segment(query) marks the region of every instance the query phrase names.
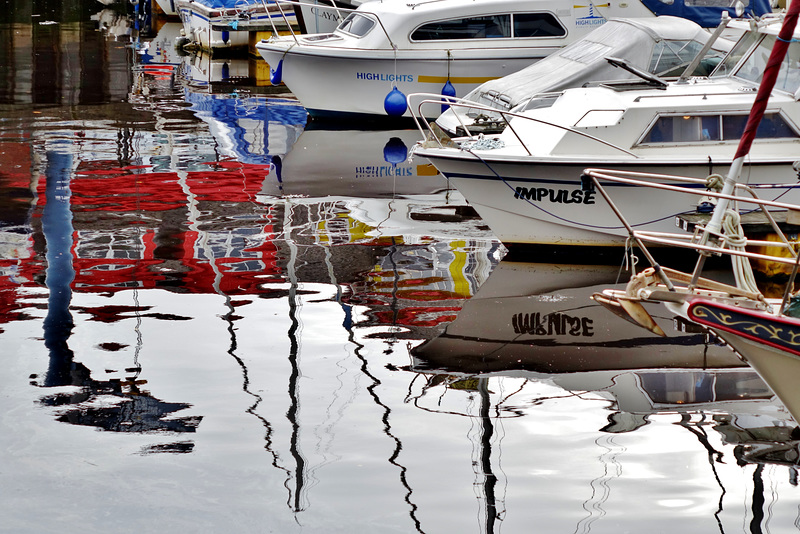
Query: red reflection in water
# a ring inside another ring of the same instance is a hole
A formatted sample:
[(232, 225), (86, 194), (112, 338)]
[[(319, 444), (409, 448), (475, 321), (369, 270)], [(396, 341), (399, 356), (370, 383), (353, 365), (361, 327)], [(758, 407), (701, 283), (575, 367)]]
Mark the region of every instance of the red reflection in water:
[[(231, 295), (261, 293), (266, 277), (281, 275), (276, 260), (275, 233), (271, 210), (262, 210), (255, 214), (252, 205), (264, 179), (269, 175), (270, 166), (227, 162), (209, 164), (209, 170), (184, 173), (183, 177), (174, 172), (139, 172), (147, 167), (121, 167), (106, 161), (82, 162), (70, 183), (74, 233), (72, 250), (75, 275), (73, 290), (80, 292), (113, 292), (135, 288), (151, 288), (180, 285), (183, 291), (199, 293), (221, 292)], [(19, 319), (16, 289), (22, 286), (39, 286), (34, 281), (44, 276), (45, 266), (34, 249), (34, 236), (22, 237), (12, 256), (0, 259), (3, 276), (0, 282), (0, 323)], [(216, 224), (212, 217), (194, 221), (190, 206), (202, 202), (205, 214), (224, 202), (226, 214), (241, 215), (247, 224)], [(3, 191), (31, 191), (30, 176), (2, 173)], [(44, 208), (46, 179), (41, 175), (36, 183), (32, 226), (36, 227)], [(28, 211), (33, 200), (24, 198)]]
[[(286, 282), (280, 263), (279, 244), (283, 218), (282, 205), (268, 206), (256, 203), (256, 197), (270, 173), (270, 166), (227, 161), (205, 163), (207, 170), (186, 172), (147, 172), (153, 167), (141, 165), (123, 165), (109, 160), (80, 162), (70, 183), (73, 241), (72, 252), (75, 277), (71, 287), (75, 292), (109, 294), (125, 290), (163, 288), (192, 293), (219, 293), (231, 296), (275, 294), (274, 283)], [(21, 288), (43, 286), (46, 268), (40, 221), (45, 201), (46, 176), (31, 177), (32, 160), (27, 143), (0, 143), (0, 162), (10, 154), (24, 171), (9, 173), (10, 165), (0, 165), (0, 186), (4, 192), (17, 192), (20, 215), (20, 224), (34, 232), (22, 237), (15, 252), (0, 259), (0, 324), (28, 318), (24, 308), (36, 305), (22, 299)], [(398, 272), (375, 271), (365, 274), (368, 283), (344, 301), (373, 308), (373, 322), (425, 328), (452, 321), (466, 295), (442, 289), (449, 282), (437, 276), (412, 276)], [(395, 238), (384, 236), (359, 244), (374, 247), (397, 245)], [(399, 300), (404, 304), (398, 313), (391, 304)], [(105, 320), (115, 320), (121, 316), (112, 312)], [(5, 204), (15, 195), (5, 195)]]

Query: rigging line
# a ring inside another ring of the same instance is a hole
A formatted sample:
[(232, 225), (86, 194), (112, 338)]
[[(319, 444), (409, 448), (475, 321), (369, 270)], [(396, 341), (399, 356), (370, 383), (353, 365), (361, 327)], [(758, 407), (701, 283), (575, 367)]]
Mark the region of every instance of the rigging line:
[[(624, 226), (605, 226), (582, 223), (575, 221), (556, 215), (542, 207), (535, 204), (528, 198), (517, 197), (523, 200), (532, 207), (542, 212), (555, 219), (572, 224), (577, 226), (589, 228), (611, 230), (624, 229)], [(476, 157), (480, 161), (500, 180), (512, 191), (516, 191), (516, 188), (512, 187), (507, 181), (494, 170), (488, 162), (476, 154), (470, 149), (462, 149)], [(655, 223), (673, 218), (678, 214), (672, 214), (661, 218), (630, 225), (633, 227), (637, 227)]]
[(369, 371), (367, 360), (361, 352), (364, 346), (355, 339), (355, 334), (352, 328), (349, 328), (348, 341), (355, 346), (354, 353), (361, 363), (361, 372), (373, 382), (366, 389), (369, 394), (377, 405), (383, 409), (382, 419), (385, 434), (395, 442), (395, 447), (388, 461), (400, 470), (400, 482), (406, 490), (404, 501), (410, 506), (409, 515), (415, 526), (415, 530), (421, 534), (424, 534), (421, 525), (421, 521), (417, 518), (416, 514), (418, 507), (411, 499), (413, 491), (408, 481), (407, 476), (408, 468), (399, 463), (397, 460), (402, 450), (402, 441), (392, 433), (391, 425), (389, 419), (391, 408), (382, 401), (374, 390), (383, 383)]
[(773, 516), (774, 518), (773, 510), (779, 498), (779, 494), (776, 489), (775, 484), (775, 473), (777, 466), (773, 464), (770, 464), (769, 469), (770, 491), (771, 499), (767, 507), (767, 512), (764, 523), (765, 531), (770, 532), (769, 525)]
[[(718, 502), (718, 507), (714, 514), (720, 533), (724, 534), (724, 530), (722, 521), (720, 517), (723, 511), (723, 504), (726, 491), (715, 465), (717, 463), (723, 463), (722, 458), (724, 454), (722, 451), (718, 451), (710, 444), (707, 434), (701, 425), (703, 421), (702, 420), (695, 424), (696, 428), (690, 428), (691, 420), (689, 414), (685, 413), (681, 415), (681, 421), (675, 424), (684, 428), (696, 436), (701, 445), (706, 449), (708, 457), (708, 461), (715, 479), (721, 490)], [(705, 419), (704, 413), (701, 418)]]

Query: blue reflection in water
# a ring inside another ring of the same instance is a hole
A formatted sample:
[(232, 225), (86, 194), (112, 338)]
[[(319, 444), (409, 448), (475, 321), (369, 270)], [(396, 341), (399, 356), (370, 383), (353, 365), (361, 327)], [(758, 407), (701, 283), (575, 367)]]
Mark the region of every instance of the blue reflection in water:
[(46, 285), (49, 291), (48, 304), (48, 313), (43, 323), (45, 344), (51, 357), (44, 386), (51, 387), (69, 384), (73, 354), (68, 345), (68, 339), (74, 326), (73, 319), (69, 309), (72, 293), (70, 285), (74, 279), (75, 273), (72, 264), (72, 215), (70, 209), (70, 180), (72, 161), (72, 155), (51, 151), (46, 152), (47, 167), (46, 172), (46, 203), (43, 211), (42, 225), (47, 247)]

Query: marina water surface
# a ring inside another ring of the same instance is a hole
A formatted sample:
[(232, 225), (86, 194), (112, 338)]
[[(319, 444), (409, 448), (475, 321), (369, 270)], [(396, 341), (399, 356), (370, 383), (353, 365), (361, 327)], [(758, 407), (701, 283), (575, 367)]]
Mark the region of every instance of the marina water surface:
[(158, 20), (144, 33), (124, 2), (110, 8), (88, 0), (71, 9), (54, 2), (12, 9), (0, 25), (0, 449), (0, 532), (449, 533), (796, 532), (800, 523), (800, 490), (797, 486), (798, 430), (790, 415), (754, 372), (725, 347), (656, 308), (651, 311), (669, 336), (659, 339), (607, 313), (588, 298), (593, 291), (626, 281), (617, 266), (515, 262), (456, 191), (410, 150), (420, 135), (413, 129), (366, 130), (352, 124), (309, 124), (304, 108), (287, 90), (260, 82), (265, 63), (182, 54), (173, 48), (180, 24)]

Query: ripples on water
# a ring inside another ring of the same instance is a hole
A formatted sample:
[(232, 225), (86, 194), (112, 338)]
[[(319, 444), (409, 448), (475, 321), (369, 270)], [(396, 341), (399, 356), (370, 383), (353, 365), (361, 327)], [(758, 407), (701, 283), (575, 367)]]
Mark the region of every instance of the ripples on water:
[[(262, 63), (177, 55), (171, 46), (179, 26), (165, 23), (151, 38), (136, 34), (129, 17), (87, 2), (91, 24), (23, 17), (1, 25), (0, 106), (0, 341), (2, 345), (2, 531), (297, 532), (787, 532), (797, 530), (796, 430), (790, 416), (755, 375), (728, 351), (654, 311), (671, 336), (657, 340), (596, 308), (588, 294), (617, 281), (616, 267), (528, 264), (501, 261), (504, 251), (457, 193), (425, 164), (406, 157), (418, 134), (413, 130), (364, 130), (311, 124), (292, 96), (257, 82)], [(217, 83), (222, 72), (239, 76), (239, 83)]]

